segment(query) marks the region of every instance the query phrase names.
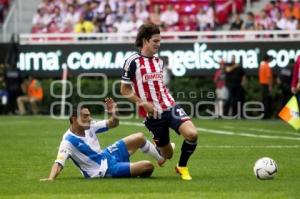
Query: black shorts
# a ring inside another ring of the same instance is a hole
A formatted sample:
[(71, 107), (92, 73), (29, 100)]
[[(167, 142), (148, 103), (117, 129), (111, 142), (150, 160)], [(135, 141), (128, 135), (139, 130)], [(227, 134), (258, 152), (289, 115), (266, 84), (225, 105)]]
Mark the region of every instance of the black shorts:
[(190, 118), (179, 105), (176, 105), (167, 111), (164, 111), (158, 119), (154, 119), (153, 117), (147, 117), (145, 120), (145, 125), (152, 134), (154, 136), (152, 137), (158, 147), (162, 147), (167, 145), (170, 141), (169, 132), (169, 128), (172, 128), (177, 134), (181, 134), (179, 132), (179, 128), (181, 124), (188, 120), (190, 120)]

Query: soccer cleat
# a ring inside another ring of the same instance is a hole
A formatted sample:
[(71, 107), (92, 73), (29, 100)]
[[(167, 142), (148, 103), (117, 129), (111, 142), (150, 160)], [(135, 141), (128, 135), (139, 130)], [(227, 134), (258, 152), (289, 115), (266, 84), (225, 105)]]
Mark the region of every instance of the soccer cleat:
[(189, 173), (188, 167), (184, 167), (176, 166), (175, 169), (178, 174), (180, 174), (182, 180), (192, 180), (192, 178)]
[(174, 152), (175, 148), (175, 144), (176, 143), (172, 142), (170, 143), (173, 150)]

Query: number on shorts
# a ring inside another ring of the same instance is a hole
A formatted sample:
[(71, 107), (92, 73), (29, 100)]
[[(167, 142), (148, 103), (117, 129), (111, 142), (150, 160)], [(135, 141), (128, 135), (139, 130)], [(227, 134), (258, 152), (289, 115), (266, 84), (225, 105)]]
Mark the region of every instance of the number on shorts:
[(185, 116), (186, 115), (185, 111), (181, 108), (177, 108), (176, 111), (179, 115), (180, 116)]

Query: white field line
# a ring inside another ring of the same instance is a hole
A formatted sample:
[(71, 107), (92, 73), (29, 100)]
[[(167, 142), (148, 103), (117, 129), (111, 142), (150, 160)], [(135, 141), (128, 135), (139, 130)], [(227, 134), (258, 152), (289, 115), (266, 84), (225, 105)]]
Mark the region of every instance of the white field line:
[[(196, 129), (202, 133), (207, 133), (223, 135), (239, 136), (246, 137), (260, 138), (267, 139), (271, 139), (288, 140), (300, 140), (300, 137), (296, 137), (278, 136), (264, 135), (260, 135), (248, 133), (238, 133), (229, 131), (219, 130), (214, 129), (200, 128), (199, 127)], [(125, 125), (134, 126), (138, 126), (142, 127), (145, 126), (141, 123), (135, 122), (120, 122), (120, 124)]]
[[(287, 134), (296, 136), (300, 136), (300, 134), (297, 134), (297, 132), (288, 131), (284, 131), (272, 130), (267, 129), (251, 128), (244, 128), (238, 127), (238, 129), (245, 130), (255, 131), (257, 132), (270, 133), (275, 134), (273, 133), (280, 134)], [(234, 129), (237, 127), (229, 126), (224, 126), (224, 128), (229, 129)]]
[(129, 125), (136, 126), (145, 127), (145, 126), (142, 122), (138, 123), (140, 122), (123, 122), (125, 121), (119, 123), (125, 125), (131, 126)]
[(228, 131), (219, 130), (211, 129), (201, 128), (197, 128), (197, 130), (215, 134), (230, 135), (240, 136), (247, 137), (261, 138), (268, 139), (274, 139), (291, 140), (300, 140), (300, 137), (296, 137), (278, 136), (264, 135), (260, 135), (248, 133), (239, 133)]

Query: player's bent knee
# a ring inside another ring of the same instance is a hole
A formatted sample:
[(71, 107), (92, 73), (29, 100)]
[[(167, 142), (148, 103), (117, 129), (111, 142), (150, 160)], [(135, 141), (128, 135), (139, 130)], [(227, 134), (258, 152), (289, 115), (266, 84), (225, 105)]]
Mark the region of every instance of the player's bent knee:
[(189, 141), (197, 141), (198, 137), (198, 134), (196, 129), (192, 129), (189, 131), (190, 132), (186, 134), (185, 139), (187, 139)]
[(143, 168), (144, 171), (143, 172), (140, 176), (141, 177), (147, 177), (151, 176), (152, 172), (153, 174), (154, 169), (154, 165), (149, 161), (144, 161)]
[(143, 133), (139, 132), (134, 134), (135, 135), (135, 139), (141, 141), (139, 142), (144, 142), (145, 141), (145, 137)]

